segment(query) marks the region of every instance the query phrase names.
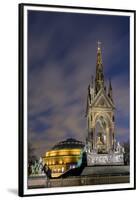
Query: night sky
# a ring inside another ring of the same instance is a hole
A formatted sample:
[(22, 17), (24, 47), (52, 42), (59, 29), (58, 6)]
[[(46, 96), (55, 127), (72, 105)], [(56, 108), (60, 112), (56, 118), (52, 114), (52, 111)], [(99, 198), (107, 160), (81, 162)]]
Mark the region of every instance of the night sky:
[(105, 79), (105, 84), (108, 85), (108, 80), (111, 78), (114, 100), (116, 108), (115, 112), (116, 126), (116, 137), (121, 143), (129, 139), (129, 17), (119, 16), (113, 16), (89, 14), (65, 13), (41, 11), (29, 11), (28, 14), (28, 140), (35, 149), (36, 156), (43, 156), (45, 152), (58, 142), (65, 139), (73, 137), (84, 142), (87, 134), (87, 124), (85, 116), (87, 93), (88, 84), (91, 82), (91, 74), (95, 76), (96, 62), (97, 42), (98, 40), (102, 42), (102, 56)]

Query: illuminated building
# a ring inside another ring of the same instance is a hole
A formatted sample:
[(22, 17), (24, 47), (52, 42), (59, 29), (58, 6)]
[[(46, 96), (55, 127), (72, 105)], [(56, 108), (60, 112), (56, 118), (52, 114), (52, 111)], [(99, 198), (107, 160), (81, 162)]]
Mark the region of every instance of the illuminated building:
[(81, 164), (82, 160), (82, 156), (84, 145), (83, 143), (77, 140), (70, 138), (68, 139), (60, 142), (54, 146), (51, 150), (47, 151), (45, 157), (43, 158), (43, 162), (50, 168), (52, 173), (52, 177), (58, 177), (70, 169), (75, 168)]

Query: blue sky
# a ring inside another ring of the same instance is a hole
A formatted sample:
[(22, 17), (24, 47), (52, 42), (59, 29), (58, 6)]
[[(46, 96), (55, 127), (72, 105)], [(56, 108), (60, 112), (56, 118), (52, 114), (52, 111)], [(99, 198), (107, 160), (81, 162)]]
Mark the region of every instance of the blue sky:
[(35, 149), (35, 153), (39, 156), (44, 155), (45, 151), (51, 148), (56, 143), (69, 137), (73, 137), (84, 142), (87, 134), (86, 120), (85, 116), (87, 93), (87, 87), (91, 80), (91, 75), (95, 76), (96, 62), (97, 41), (100, 40), (102, 43), (102, 56), (106, 87), (110, 77), (112, 82), (114, 100), (116, 108), (115, 112), (116, 126), (116, 138), (122, 142), (128, 140), (129, 136), (129, 17), (119, 16), (112, 16), (88, 14), (67, 13), (63, 13), (40, 11), (29, 11), (28, 16), (28, 136), (30, 142)]

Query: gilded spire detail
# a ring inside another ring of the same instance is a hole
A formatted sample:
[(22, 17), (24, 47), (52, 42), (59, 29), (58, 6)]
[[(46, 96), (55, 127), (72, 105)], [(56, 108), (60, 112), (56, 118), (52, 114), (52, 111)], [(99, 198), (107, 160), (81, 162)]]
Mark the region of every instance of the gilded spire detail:
[(96, 72), (95, 85), (95, 89), (96, 95), (100, 89), (103, 88), (104, 88), (104, 80), (103, 67), (102, 62), (101, 47), (101, 43), (102, 42), (98, 41), (97, 53), (96, 68)]

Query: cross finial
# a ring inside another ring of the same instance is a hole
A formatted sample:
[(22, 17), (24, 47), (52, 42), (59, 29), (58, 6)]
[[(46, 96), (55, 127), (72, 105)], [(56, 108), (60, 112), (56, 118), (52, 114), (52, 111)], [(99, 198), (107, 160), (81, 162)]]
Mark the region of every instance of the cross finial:
[(101, 42), (100, 41), (96, 42), (98, 43), (98, 48), (99, 50), (101, 46)]

